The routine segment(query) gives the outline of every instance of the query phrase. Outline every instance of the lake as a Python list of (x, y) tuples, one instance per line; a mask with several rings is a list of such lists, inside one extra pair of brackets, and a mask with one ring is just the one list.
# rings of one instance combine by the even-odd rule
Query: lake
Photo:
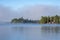
[(60, 24), (20, 24), (22, 23), (18, 24), (13, 24), (7, 23), (4, 23), (0, 24), (0, 40), (60, 40)]

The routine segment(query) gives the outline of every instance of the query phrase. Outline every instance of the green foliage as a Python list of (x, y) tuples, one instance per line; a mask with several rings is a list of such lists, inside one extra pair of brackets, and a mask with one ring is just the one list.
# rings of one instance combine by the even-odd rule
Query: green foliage
[(18, 22), (18, 20), (19, 19), (15, 18), (14, 19), (13, 18), (11, 22), (15, 22), (14, 23)]
[(41, 24), (42, 22), (42, 24), (47, 22), (47, 17), (43, 17), (43, 15), (40, 21)]
[(12, 21), (10, 22), (15, 23), (39, 23), (44, 24), (48, 23), (53, 24), (51, 23), (59, 24), (60, 22), (60, 16), (57, 15), (53, 16), (49, 17), (51, 16), (42, 16), (40, 20), (31, 20), (25, 19), (22, 17), (17, 19), (17, 18), (12, 19)]
[(51, 22), (50, 21), (50, 17), (48, 15), (47, 19), (47, 23)]
[(43, 15), (40, 20), (40, 23), (44, 24), (47, 23), (57, 23), (55, 24), (60, 23), (60, 16), (56, 15), (57, 16), (50, 16), (52, 17), (47, 16), (43, 17)]
[(37, 23), (39, 21), (35, 20), (31, 20), (25, 19), (23, 17), (19, 18), (18, 19), (16, 18), (12, 19), (11, 23)]
[(57, 15), (54, 17), (55, 23), (59, 23), (59, 16)]
[(12, 19), (12, 21), (10, 22), (15, 23), (22, 23), (24, 19), (22, 18), (24, 17), (22, 17), (18, 19), (16, 18)]

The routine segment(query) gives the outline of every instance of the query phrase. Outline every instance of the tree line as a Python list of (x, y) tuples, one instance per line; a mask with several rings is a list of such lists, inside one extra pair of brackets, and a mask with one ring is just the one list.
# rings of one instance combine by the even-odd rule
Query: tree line
[(60, 16), (56, 15), (54, 16), (42, 16), (40, 20), (40, 23), (43, 24), (50, 23), (51, 24), (55, 24), (53, 23), (58, 24), (60, 23)]
[(22, 17), (20, 18), (15, 18), (11, 20), (11, 23), (37, 23), (38, 21), (37, 20), (33, 20), (25, 19)]
[(41, 19), (39, 20), (34, 20), (24, 19), (23, 17), (19, 18), (15, 18), (11, 20), (11, 23), (35, 23), (46, 24), (55, 24), (53, 23), (58, 24), (60, 24), (60, 16), (56, 15), (54, 16), (41, 16)]

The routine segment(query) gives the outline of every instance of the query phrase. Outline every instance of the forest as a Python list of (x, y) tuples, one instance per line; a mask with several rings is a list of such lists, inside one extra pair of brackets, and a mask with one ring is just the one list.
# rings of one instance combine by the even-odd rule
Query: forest
[(19, 18), (15, 18), (11, 20), (11, 23), (35, 23), (46, 24), (60, 24), (60, 16), (56, 15), (54, 16), (41, 16), (41, 19), (39, 20), (34, 20), (24, 19), (23, 17)]
[(56, 15), (54, 16), (42, 16), (40, 20), (41, 25), (42, 24), (47, 24), (45, 23), (50, 24), (60, 24), (60, 16)]
[(12, 19), (11, 23), (38, 23), (38, 20), (33, 20), (25, 19), (22, 17), (20, 18), (16, 18)]

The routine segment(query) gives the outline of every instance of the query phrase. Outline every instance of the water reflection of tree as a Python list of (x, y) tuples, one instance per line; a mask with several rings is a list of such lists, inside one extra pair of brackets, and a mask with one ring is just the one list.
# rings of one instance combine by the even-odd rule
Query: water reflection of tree
[(47, 32), (58, 33), (59, 32), (60, 34), (60, 27), (56, 26), (51, 26), (53, 27), (49, 26), (42, 26), (41, 29), (42, 32)]

